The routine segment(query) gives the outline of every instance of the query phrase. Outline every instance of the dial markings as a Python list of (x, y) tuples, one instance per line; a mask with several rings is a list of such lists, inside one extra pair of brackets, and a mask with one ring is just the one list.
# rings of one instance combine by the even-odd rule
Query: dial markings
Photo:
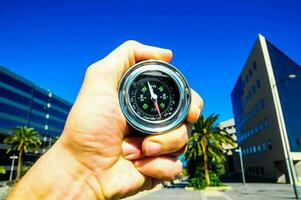
[(144, 119), (154, 121), (158, 121), (163, 120), (169, 117), (173, 114), (177, 107), (179, 102), (179, 92), (177, 87), (174, 81), (167, 76), (161, 77), (156, 77), (148, 75), (140, 75), (134, 82), (130, 88), (130, 102), (134, 111), (135, 111), (138, 116)]

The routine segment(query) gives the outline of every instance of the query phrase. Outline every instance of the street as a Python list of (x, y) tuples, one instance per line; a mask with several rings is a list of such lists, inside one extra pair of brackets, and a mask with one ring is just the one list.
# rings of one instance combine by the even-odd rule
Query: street
[[(284, 199), (282, 200), (289, 199), (294, 199), (294, 195), (292, 186), (288, 184), (259, 183), (251, 183), (244, 186), (240, 183), (231, 183), (227, 184), (232, 189), (222, 191), (218, 191), (210, 188), (204, 191), (194, 191), (186, 190), (177, 186), (173, 188), (163, 189), (149, 194), (135, 199), (142, 200), (151, 200), (156, 199), (160, 200), (167, 199), (173, 199), (178, 200), (183, 199), (198, 200), (202, 199), (203, 200), (267, 200)], [(299, 187), (299, 191), (301, 191)]]

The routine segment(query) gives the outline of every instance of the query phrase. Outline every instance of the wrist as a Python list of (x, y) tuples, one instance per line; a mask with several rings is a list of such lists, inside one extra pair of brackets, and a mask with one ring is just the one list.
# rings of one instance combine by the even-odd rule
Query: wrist
[(75, 199), (103, 199), (100, 185), (97, 180), (92, 171), (83, 166), (62, 144), (59, 139), (33, 166), (29, 171), (20, 181), (15, 187), (8, 199), (24, 199), (24, 195), (29, 199)]

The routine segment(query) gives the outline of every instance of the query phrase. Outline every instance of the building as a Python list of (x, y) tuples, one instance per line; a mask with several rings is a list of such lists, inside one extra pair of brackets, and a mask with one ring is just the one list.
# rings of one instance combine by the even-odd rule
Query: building
[[(236, 134), (235, 122), (233, 118), (230, 119), (229, 119), (225, 121), (219, 123), (218, 126), (220, 128), (227, 132), (233, 139), (233, 140), (237, 141)], [(228, 146), (224, 146), (225, 149), (232, 149), (237, 147)]]
[[(225, 176), (229, 176), (233, 174), (231, 173), (234, 173), (234, 158), (235, 150), (237, 147), (237, 143), (235, 146), (227, 145), (223, 144), (224, 149), (226, 149), (225, 155), (226, 159), (225, 166), (225, 172), (226, 172)], [(227, 132), (233, 139), (235, 141), (237, 140), (236, 133), (235, 122), (233, 118), (232, 118), (225, 121), (219, 123), (218, 126), (220, 128)]]
[[(235, 120), (238, 144), (242, 149), (244, 165), (247, 176), (251, 176), (257, 178), (257, 180), (266, 180), (276, 182), (285, 182), (292, 181), (292, 177), (299, 180), (301, 176), (300, 162), (301, 158), (301, 88), (301, 67), (288, 57), (276, 47), (268, 41), (261, 35), (259, 35), (241, 72), (231, 94), (234, 116)], [(288, 167), (289, 155), (292, 159), (295, 166), (291, 177), (291, 172)]]
[[(10, 175), (10, 168), (12, 161), (6, 153), (9, 146), (3, 143), (4, 138), (17, 126), (22, 126), (33, 127), (41, 134), (42, 148), (40, 153), (60, 135), (62, 131), (68, 114), (72, 104), (48, 91), (39, 87), (33, 83), (21, 77), (5, 68), (0, 66), (0, 159), (0, 166), (5, 166), (7, 171), (6, 176), (0, 176), (0, 180), (6, 179), (9, 173)], [(34, 154), (28, 154), (26, 160), (35, 160), (38, 156)]]

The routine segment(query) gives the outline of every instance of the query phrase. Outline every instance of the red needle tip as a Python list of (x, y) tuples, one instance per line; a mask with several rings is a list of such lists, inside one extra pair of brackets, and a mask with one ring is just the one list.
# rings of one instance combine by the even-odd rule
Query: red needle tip
[(160, 118), (161, 118), (161, 114), (159, 106), (158, 107), (158, 102), (156, 100), (154, 103), (157, 110)]

